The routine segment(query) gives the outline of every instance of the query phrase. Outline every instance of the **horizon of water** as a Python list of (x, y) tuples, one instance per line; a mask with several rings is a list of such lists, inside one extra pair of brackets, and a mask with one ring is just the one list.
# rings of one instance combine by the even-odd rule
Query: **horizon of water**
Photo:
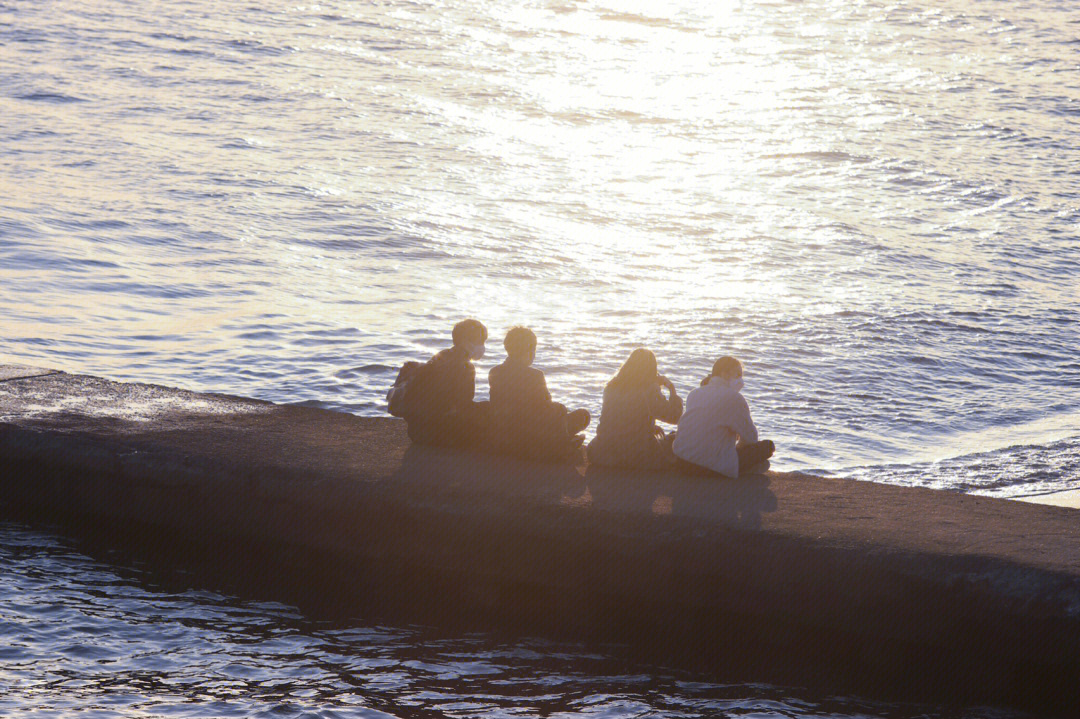
[(537, 361), (558, 400), (598, 413), (602, 387), (634, 346), (649, 346), (684, 395), (722, 353), (745, 361), (748, 398), (763, 434), (778, 442), (776, 466), (1013, 497), (1080, 486), (1080, 362), (1077, 358), (1080, 180), (1070, 152), (1080, 144), (1077, 14), (1062, 2), (940, 2), (933, 7), (876, 0), (802, 2), (532, 2), (511, 5), (487, 0), (216, 4), (199, 1), (130, 4), (107, 0), (98, 4), (10, 2), (0, 4), (0, 158), (0, 351), (4, 358), (100, 375), (379, 415), (398, 366), (447, 346), (453, 322), (476, 315), (492, 330), (488, 356), (477, 365), (481, 397), (507, 327), (525, 323), (539, 335)]

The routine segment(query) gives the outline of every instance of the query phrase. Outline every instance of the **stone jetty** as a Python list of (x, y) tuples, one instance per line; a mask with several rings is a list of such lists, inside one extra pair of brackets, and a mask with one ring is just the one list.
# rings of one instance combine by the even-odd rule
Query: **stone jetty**
[(63, 522), (135, 527), (207, 551), (240, 543), (280, 548), (266, 557), (292, 556), (294, 562), (252, 562), (247, 571), (275, 573), (306, 567), (304, 579), (361, 602), (376, 597), (411, 616), (451, 618), (522, 634), (556, 633), (590, 642), (616, 642), (659, 661), (712, 668), (733, 680), (774, 681), (889, 697), (1009, 705), (1061, 716), (1080, 716), (1080, 509), (778, 472), (732, 480), (539, 463), (410, 445), (403, 422), (23, 367), (0, 366), (0, 500), (8, 509)]

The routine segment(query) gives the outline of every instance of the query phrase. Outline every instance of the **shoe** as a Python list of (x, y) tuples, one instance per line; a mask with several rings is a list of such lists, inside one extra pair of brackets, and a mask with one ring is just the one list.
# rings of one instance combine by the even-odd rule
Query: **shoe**
[(769, 460), (763, 460), (763, 461), (744, 470), (739, 473), (740, 477), (763, 474), (769, 470), (771, 466)]

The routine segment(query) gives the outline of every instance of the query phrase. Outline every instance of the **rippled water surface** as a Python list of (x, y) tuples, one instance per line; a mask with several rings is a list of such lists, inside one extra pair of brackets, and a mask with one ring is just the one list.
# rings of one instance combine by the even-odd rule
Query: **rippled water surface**
[(452, 635), (417, 626), (388, 626), (365, 619), (315, 619), (283, 604), (239, 598), (191, 584), (182, 566), (169, 569), (111, 551), (93, 560), (75, 543), (42, 530), (0, 520), (0, 714), (35, 717), (76, 716), (111, 717), (481, 717), (722, 717), (757, 719), (1010, 719), (1017, 715), (996, 709), (939, 710), (925, 707), (878, 704), (850, 698), (816, 698), (800, 690), (761, 685), (723, 684), (659, 667), (619, 660), (617, 646), (597, 649), (538, 640), (505, 641), (485, 634)]
[(746, 360), (749, 398), (763, 431), (779, 443), (776, 467), (819, 469), (1004, 495), (1080, 487), (1080, 365), (1077, 359), (1080, 193), (1075, 148), (1080, 145), (1080, 11), (1067, 2), (812, 0), (808, 2), (601, 2), (463, 0), (295, 3), (5, 1), (0, 4), (0, 318), (5, 358), (73, 370), (375, 414), (398, 365), (447, 345), (450, 324), (470, 314), (485, 319), (495, 338), (479, 374), (501, 359), (500, 337), (511, 324), (528, 324), (541, 336), (537, 362), (559, 399), (597, 411), (602, 384), (637, 344), (656, 348), (664, 371), (688, 392), (721, 352)]
[[(775, 465), (1008, 496), (1080, 487), (1080, 241), (1080, 11), (1070, 2), (819, 0), (792, 2), (403, 0), (294, 2), (0, 0), (0, 359), (376, 415), (398, 365), (447, 345), (450, 324), (468, 315), (483, 318), (494, 335), (479, 375), (502, 359), (499, 340), (509, 326), (527, 323), (540, 337), (538, 361), (558, 399), (597, 411), (601, 388), (633, 346), (649, 345), (684, 394), (719, 354), (737, 354), (747, 363), (747, 394), (762, 430), (780, 446)], [(381, 624), (369, 618), (323, 621), (283, 605), (240, 599), (136, 563), (89, 556), (48, 532), (4, 523), (0, 532), (0, 714), (114, 716), (494, 716), (1004, 717), (989, 710), (942, 712), (815, 697), (799, 689), (723, 684), (621, 661), (618, 652)]]

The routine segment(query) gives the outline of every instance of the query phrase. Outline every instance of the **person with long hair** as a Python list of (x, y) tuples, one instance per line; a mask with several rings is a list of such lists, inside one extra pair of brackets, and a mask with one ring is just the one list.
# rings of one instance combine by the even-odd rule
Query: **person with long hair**
[(673, 444), (673, 451), (680, 465), (691, 471), (703, 470), (733, 478), (742, 474), (762, 472), (769, 468), (768, 460), (775, 451), (774, 443), (768, 440), (760, 441), (746, 401), (740, 393), (743, 386), (743, 371), (741, 363), (735, 357), (725, 356), (716, 360), (710, 374), (687, 397), (686, 412), (682, 415)]
[[(683, 408), (682, 401), (670, 380), (659, 374), (655, 354), (647, 349), (639, 348), (634, 350), (604, 390), (601, 414), (595, 437), (588, 447), (588, 457), (591, 464), (640, 468), (659, 468), (671, 463), (674, 459), (670, 449), (670, 439), (656, 424), (657, 420), (673, 424), (679, 421)], [(666, 388), (668, 396), (664, 396), (661, 388)]]

